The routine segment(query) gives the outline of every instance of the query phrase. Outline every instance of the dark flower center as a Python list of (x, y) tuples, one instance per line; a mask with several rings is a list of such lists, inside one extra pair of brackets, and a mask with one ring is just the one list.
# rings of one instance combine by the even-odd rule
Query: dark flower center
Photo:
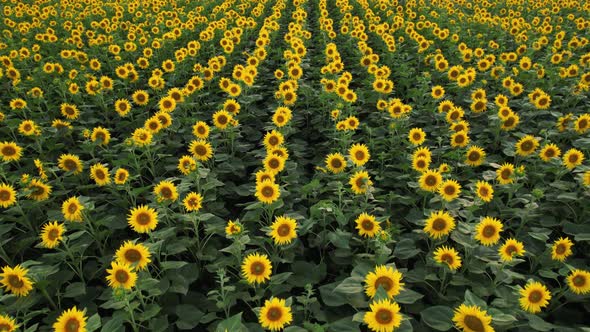
[(126, 283), (129, 279), (129, 275), (126, 271), (122, 270), (119, 270), (115, 272), (115, 279), (120, 283)]
[(485, 328), (483, 323), (479, 317), (472, 315), (466, 315), (464, 318), (464, 324), (470, 329), (476, 332), (484, 332)]
[(126, 250), (124, 255), (126, 260), (130, 261), (130, 262), (134, 263), (140, 260), (142, 256), (141, 255), (139, 251), (135, 249), (130, 249)]
[(375, 315), (375, 318), (378, 323), (383, 325), (391, 323), (392, 319), (393, 321), (393, 316), (392, 312), (386, 309), (379, 309)]

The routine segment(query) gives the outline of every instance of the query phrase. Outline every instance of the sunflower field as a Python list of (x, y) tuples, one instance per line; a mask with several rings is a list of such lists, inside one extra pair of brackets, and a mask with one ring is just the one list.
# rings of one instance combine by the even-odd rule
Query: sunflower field
[(477, 332), (508, 331), (590, 332), (590, 0), (68, 0), (1, 0), (0, 88), (0, 332), (239, 331), (331, 332), (452, 331)]

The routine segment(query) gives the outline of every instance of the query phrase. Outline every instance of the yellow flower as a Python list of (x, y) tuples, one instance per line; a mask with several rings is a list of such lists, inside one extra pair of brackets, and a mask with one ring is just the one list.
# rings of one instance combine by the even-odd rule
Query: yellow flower
[(466, 158), (465, 163), (471, 166), (478, 166), (482, 164), (484, 162), (486, 154), (484, 150), (481, 148), (477, 146), (471, 146), (466, 153)]
[(43, 225), (42, 230), (40, 236), (42, 241), (42, 245), (46, 248), (52, 249), (56, 247), (62, 239), (65, 231), (65, 227), (61, 223), (60, 225), (57, 221), (53, 221)]
[(337, 174), (343, 171), (346, 167), (346, 161), (343, 155), (339, 153), (332, 153), (334, 154), (330, 154), (326, 157), (325, 162), (326, 166), (332, 173)]
[(132, 99), (135, 104), (139, 106), (144, 106), (148, 104), (149, 100), (149, 94), (147, 91), (143, 90), (136, 90), (132, 95)]
[(270, 180), (265, 180), (256, 184), (256, 191), (255, 196), (263, 203), (270, 204), (274, 202), (279, 199), (280, 195), (280, 190), (279, 185)]
[(192, 192), (188, 194), (187, 195), (183, 201), (183, 204), (186, 210), (190, 212), (195, 212), (201, 209), (202, 205), (202, 202), (203, 198), (199, 193)]
[(0, 184), (0, 206), (4, 208), (6, 208), (16, 203), (16, 192), (13, 186), (9, 184), (1, 183)]
[(272, 331), (279, 331), (292, 322), (292, 315), (290, 307), (286, 306), (286, 301), (283, 299), (273, 298), (270, 300), (266, 300), (264, 306), (260, 309), (259, 318), (259, 322), (263, 328), (268, 329)]
[(233, 116), (228, 112), (224, 110), (216, 111), (213, 115), (213, 122), (216, 128), (220, 129), (221, 130), (225, 130), (233, 119)]
[(197, 121), (193, 127), (193, 135), (198, 138), (201, 139), (207, 139), (209, 135), (210, 129), (208, 125), (203, 121)]
[(92, 142), (97, 142), (97, 140), (100, 145), (107, 145), (110, 141), (111, 136), (109, 130), (100, 126), (98, 127), (93, 128), (92, 133), (90, 137)]
[(493, 199), (493, 195), (494, 191), (492, 185), (489, 183), (485, 181), (477, 181), (475, 191), (478, 197), (483, 201), (487, 203), (491, 201)]
[(516, 153), (521, 156), (527, 156), (535, 152), (535, 151), (539, 145), (538, 141), (536, 140), (534, 136), (530, 135), (527, 135), (523, 137), (515, 144), (516, 149)]
[(241, 267), (242, 274), (249, 284), (262, 283), (269, 279), (272, 271), (272, 265), (267, 255), (263, 254), (254, 253), (247, 256), (244, 260)]
[(0, 317), (0, 331), (7, 332), (14, 332), (19, 327), (14, 319), (7, 315), (1, 314)]
[(126, 116), (131, 110), (131, 104), (128, 100), (124, 99), (120, 99), (116, 101), (115, 102), (115, 111), (122, 117)]
[(540, 312), (542, 307), (546, 307), (548, 305), (551, 298), (551, 294), (549, 290), (547, 290), (546, 286), (538, 282), (529, 282), (524, 288), (520, 290), (520, 296), (519, 302), (522, 309), (527, 311), (531, 313), (536, 313)]
[(35, 133), (40, 133), (40, 131), (38, 127), (34, 121), (30, 120), (24, 120), (19, 124), (18, 129), (19, 133), (20, 133), (26, 136), (31, 136), (37, 134)]
[(438, 239), (449, 234), (456, 226), (454, 218), (446, 211), (438, 210), (440, 211), (433, 211), (427, 220), (425, 225), (423, 229), (430, 237), (434, 239)]
[(193, 140), (190, 144), (189, 148), (189, 152), (196, 158), (201, 161), (206, 161), (210, 159), (213, 155), (213, 151), (212, 147), (210, 143), (203, 140)]
[(275, 130), (271, 130), (273, 131), (266, 133), (265, 137), (264, 138), (264, 144), (267, 150), (278, 147), (284, 143), (284, 136), (279, 132)]
[(136, 128), (132, 135), (133, 143), (136, 145), (141, 147), (150, 144), (152, 141), (153, 136), (151, 132), (148, 130), (144, 128)]
[(27, 189), (31, 192), (26, 195), (27, 199), (28, 198), (38, 201), (42, 201), (48, 199), (50, 194), (52, 190), (51, 186), (40, 181), (36, 179), (32, 179), (30, 183), (28, 184)]
[(420, 176), (419, 181), (420, 188), (424, 190), (432, 192), (436, 192), (442, 183), (442, 176), (440, 172), (436, 170), (427, 170)]
[(513, 177), (514, 173), (514, 165), (508, 163), (504, 163), (500, 168), (496, 170), (497, 178), (498, 182), (501, 184), (508, 184), (513, 183), (514, 179)]
[(157, 227), (158, 221), (158, 213), (154, 209), (149, 207), (145, 205), (141, 205), (131, 210), (128, 219), (128, 223), (135, 232), (142, 233), (147, 233), (153, 230)]
[(237, 221), (235, 222), (230, 220), (227, 225), (225, 229), (226, 235), (227, 237), (231, 237), (240, 234), (242, 231), (242, 225), (238, 222)]
[(490, 246), (495, 244), (499, 241), (500, 237), (500, 233), (503, 229), (503, 225), (501, 221), (495, 218), (491, 217), (484, 217), (478, 224), (475, 229), (476, 232), (475, 239), (479, 241), (486, 246)]
[(583, 152), (574, 148), (570, 148), (563, 156), (563, 165), (567, 167), (569, 170), (573, 170), (576, 166), (580, 166), (585, 158)]
[(2, 279), (0, 282), (4, 288), (17, 296), (26, 296), (32, 290), (33, 286), (32, 282), (27, 276), (28, 270), (20, 265), (17, 265), (13, 268), (7, 266), (3, 267), (1, 275)]
[(137, 279), (137, 273), (132, 271), (131, 265), (115, 261), (114, 260), (111, 264), (111, 269), (107, 269), (108, 276), (106, 278), (110, 287), (114, 289), (121, 288), (128, 290), (135, 286)]
[(547, 144), (540, 150), (539, 155), (542, 160), (546, 162), (550, 161), (553, 158), (557, 158), (561, 155), (561, 151), (557, 145), (550, 143), (548, 144)]
[(590, 170), (585, 172), (584, 173), (582, 177), (583, 185), (586, 186), (590, 186)]
[(144, 270), (151, 261), (150, 257), (151, 255), (147, 247), (142, 244), (136, 244), (131, 241), (125, 241), (123, 245), (116, 252), (115, 256), (118, 262), (122, 264), (127, 264), (134, 267), (139, 270)]
[(461, 191), (461, 187), (459, 183), (455, 180), (451, 179), (449, 179), (442, 182), (438, 189), (438, 192), (442, 199), (443, 199), (450, 202), (458, 197)]
[(492, 321), (492, 317), (488, 315), (486, 311), (475, 305), (469, 306), (465, 304), (461, 304), (458, 308), (455, 309), (455, 313), (453, 317), (453, 321), (458, 329), (462, 329), (463, 332), (494, 332), (494, 328), (490, 325)]
[(62, 214), (64, 215), (64, 219), (68, 221), (79, 222), (83, 221), (82, 211), (84, 208), (77, 197), (72, 197), (62, 203)]
[(157, 198), (158, 202), (166, 201), (176, 201), (178, 198), (178, 194), (176, 186), (172, 182), (168, 181), (160, 181), (156, 186), (153, 191)]
[(128, 178), (129, 174), (129, 173), (126, 169), (122, 168), (118, 168), (115, 174), (115, 183), (119, 185), (124, 184), (125, 184)]
[(574, 252), (572, 252), (573, 242), (567, 237), (561, 237), (553, 243), (551, 251), (552, 252), (551, 256), (553, 260), (562, 261), (562, 262)]
[(298, 226), (296, 220), (292, 218), (285, 216), (280, 216), (276, 218), (274, 223), (270, 225), (271, 231), (270, 235), (273, 239), (275, 244), (281, 245), (286, 244), (290, 244), (297, 236), (296, 230)]
[(361, 166), (368, 162), (370, 158), (370, 154), (367, 146), (363, 144), (355, 144), (353, 145), (352, 145), (348, 152), (349, 152), (349, 156), (354, 164), (357, 166)]
[(78, 156), (70, 154), (63, 154), (59, 157), (58, 162), (58, 164), (59, 168), (67, 172), (73, 172), (73, 174), (80, 174), (83, 170), (83, 165)]
[(403, 288), (404, 284), (401, 280), (403, 276), (398, 270), (395, 270), (391, 267), (380, 265), (381, 266), (376, 266), (374, 271), (369, 272), (365, 278), (365, 292), (370, 298), (374, 298), (380, 285), (387, 292), (388, 298), (392, 298), (398, 295)]
[(414, 145), (420, 145), (425, 141), (426, 137), (426, 133), (420, 128), (414, 128), (409, 131), (408, 138), (409, 142)]
[(456, 148), (457, 147), (463, 147), (467, 146), (470, 140), (469, 136), (468, 136), (466, 131), (460, 131), (453, 133), (451, 136), (451, 146)]
[(434, 258), (437, 263), (443, 264), (443, 263), (447, 265), (449, 269), (454, 270), (458, 269), (461, 265), (461, 259), (458, 252), (453, 248), (444, 246), (437, 248), (434, 252)]
[(75, 306), (65, 311), (58, 317), (57, 321), (53, 324), (53, 328), (55, 332), (86, 332), (86, 322), (85, 311), (80, 311)]
[(363, 320), (370, 330), (376, 332), (392, 332), (401, 325), (402, 316), (399, 312), (400, 308), (398, 304), (387, 299), (381, 299), (370, 304), (371, 311), (365, 313)]
[(512, 261), (515, 256), (523, 256), (525, 252), (523, 243), (512, 238), (507, 240), (499, 249), (499, 254), (502, 260), (506, 262)]
[(282, 171), (284, 168), (286, 159), (273, 154), (269, 154), (265, 158), (263, 162), (265, 170), (275, 175)]
[(101, 164), (96, 164), (90, 167), (90, 177), (95, 181), (98, 186), (103, 186), (110, 183), (111, 181), (108, 168)]
[(375, 217), (366, 213), (361, 213), (355, 221), (356, 225), (360, 235), (364, 237), (368, 237), (373, 238), (378, 234), (381, 229), (380, 224), (377, 222)]
[(590, 293), (590, 272), (583, 270), (576, 269), (570, 273), (567, 278), (567, 282), (569, 287), (571, 291), (577, 294), (585, 294)]

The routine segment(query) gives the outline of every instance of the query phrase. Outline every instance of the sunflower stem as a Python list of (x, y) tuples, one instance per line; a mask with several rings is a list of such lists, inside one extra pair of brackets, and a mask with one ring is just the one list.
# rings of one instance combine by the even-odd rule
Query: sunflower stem
[(49, 295), (45, 287), (41, 287), (40, 289), (42, 294), (46, 297), (50, 304), (53, 310), (57, 310), (58, 308), (54, 301), (53, 300)]

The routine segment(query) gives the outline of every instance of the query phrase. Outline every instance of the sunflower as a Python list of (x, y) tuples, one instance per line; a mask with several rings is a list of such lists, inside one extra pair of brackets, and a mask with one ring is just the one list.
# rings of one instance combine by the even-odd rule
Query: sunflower
[(160, 121), (159, 120), (156, 116), (152, 116), (146, 120), (144, 124), (144, 128), (154, 134), (158, 133), (163, 127)]
[(256, 184), (256, 191), (255, 196), (263, 203), (270, 204), (274, 202), (279, 199), (280, 195), (280, 190), (279, 185), (270, 180), (265, 180)]
[(158, 112), (153, 116), (157, 117), (161, 124), (163, 129), (168, 128), (172, 123), (172, 119), (171, 115), (165, 112), (160, 112), (162, 111)]
[(153, 230), (157, 227), (158, 221), (158, 213), (154, 209), (149, 207), (145, 205), (141, 205), (131, 210), (128, 219), (128, 223), (135, 232), (142, 233), (147, 233)]
[(136, 90), (132, 95), (132, 99), (135, 104), (139, 106), (144, 106), (148, 104), (149, 100), (149, 94), (147, 91), (143, 90)]
[(19, 133), (24, 134), (22, 135), (29, 136), (37, 134), (35, 133), (40, 133), (40, 131), (38, 127), (34, 121), (30, 120), (24, 120), (19, 124), (18, 129)]
[(111, 181), (108, 168), (101, 164), (96, 164), (90, 167), (90, 177), (95, 181), (98, 186), (103, 186), (110, 183)]
[(53, 191), (51, 186), (40, 181), (36, 179), (32, 179), (28, 185), (27, 190), (31, 191), (25, 196), (28, 198), (38, 201), (43, 201), (49, 198), (50, 193)]
[(101, 145), (106, 145), (110, 142), (111, 136), (109, 130), (100, 126), (98, 127), (93, 128), (91, 136), (91, 140), (92, 142), (96, 142)]
[(220, 110), (216, 112), (212, 116), (215, 127), (221, 130), (224, 130), (229, 126), (233, 119), (233, 116), (228, 112), (224, 110)]
[(553, 260), (561, 261), (562, 262), (573, 253), (572, 248), (574, 243), (567, 237), (561, 237), (553, 243), (551, 250), (551, 256)]
[(106, 278), (110, 287), (114, 289), (121, 288), (128, 290), (135, 286), (137, 279), (137, 273), (132, 270), (132, 266), (125, 263), (121, 263), (117, 261), (113, 261), (111, 264), (111, 269), (107, 269), (108, 276)]
[(349, 156), (353, 163), (357, 166), (361, 166), (368, 162), (370, 158), (370, 155), (368, 147), (364, 144), (353, 144), (349, 150)]
[(375, 217), (366, 213), (363, 213), (358, 216), (355, 221), (360, 236), (372, 238), (378, 234), (381, 229), (380, 224), (377, 222)]
[(144, 128), (138, 128), (133, 132), (132, 137), (132, 139), (135, 145), (140, 146), (140, 147), (148, 145), (152, 142), (153, 134), (148, 130)]
[(376, 266), (374, 271), (368, 273), (365, 279), (365, 292), (370, 298), (374, 298), (380, 285), (386, 291), (389, 299), (399, 294), (405, 284), (401, 282), (402, 274), (397, 270), (395, 270), (391, 267), (380, 265), (381, 266)]
[(260, 170), (255, 173), (256, 178), (256, 182), (257, 184), (267, 180), (271, 182), (274, 182), (275, 180), (275, 176), (273, 173), (266, 170)]
[(574, 124), (574, 129), (577, 133), (582, 134), (586, 133), (590, 128), (590, 114), (583, 114), (578, 117)]
[(7, 266), (3, 267), (2, 272), (0, 275), (1, 278), (0, 283), (5, 288), (12, 293), (17, 296), (25, 296), (33, 289), (33, 284), (27, 276), (28, 270), (20, 265), (17, 265), (13, 268)]
[(420, 176), (419, 181), (420, 188), (427, 191), (432, 192), (436, 192), (438, 188), (442, 182), (442, 176), (440, 172), (436, 170), (427, 170)]
[(590, 186), (590, 170), (585, 172), (584, 171), (582, 178), (582, 182), (584, 186)]
[(399, 312), (401, 307), (395, 302), (393, 302), (388, 299), (381, 299), (370, 304), (371, 311), (365, 313), (363, 320), (363, 322), (367, 324), (369, 329), (375, 332), (390, 332), (392, 331), (401, 325), (402, 316)]
[(65, 227), (61, 223), (60, 225), (57, 221), (53, 221), (43, 225), (42, 230), (40, 236), (42, 241), (42, 245), (46, 248), (52, 249), (56, 247), (62, 239), (65, 231)]
[(58, 162), (58, 167), (63, 170), (67, 172), (73, 172), (73, 174), (80, 174), (83, 170), (83, 165), (78, 156), (71, 154), (63, 154), (59, 157)]
[(492, 317), (488, 315), (486, 311), (475, 305), (469, 306), (465, 304), (461, 304), (455, 311), (454, 315), (452, 319), (458, 329), (462, 329), (463, 332), (493, 332), (494, 328), (490, 325), (492, 321)]
[(65, 311), (58, 317), (57, 321), (53, 324), (53, 328), (55, 332), (86, 332), (86, 322), (85, 311), (80, 311), (75, 306)]
[(453, 133), (451, 136), (451, 146), (454, 147), (463, 147), (467, 146), (470, 140), (468, 135), (466, 131), (460, 131)]
[(227, 237), (230, 237), (235, 236), (241, 233), (243, 227), (239, 221), (234, 222), (234, 221), (229, 220), (225, 228), (225, 232)]
[(349, 183), (351, 186), (352, 191), (356, 194), (363, 194), (367, 192), (368, 187), (372, 185), (373, 184), (367, 171), (356, 171), (350, 178)]
[(461, 186), (456, 180), (450, 179), (447, 180), (443, 181), (441, 185), (439, 186), (438, 191), (439, 195), (445, 200), (450, 202), (451, 201), (458, 197), (461, 191)]
[(430, 163), (430, 157), (420, 156), (418, 157), (413, 157), (412, 162), (412, 168), (417, 171), (421, 173), (425, 172), (429, 169)]
[(263, 254), (254, 253), (247, 256), (244, 260), (241, 267), (242, 274), (249, 284), (262, 283), (269, 279), (272, 271), (272, 265), (267, 255)]
[(73, 120), (77, 119), (80, 113), (76, 105), (64, 103), (63, 102), (60, 106), (60, 110), (62, 115), (68, 119)]
[(266, 300), (264, 306), (260, 309), (259, 318), (259, 322), (263, 328), (268, 329), (272, 331), (277, 331), (283, 329), (284, 327), (292, 322), (292, 317), (291, 308), (286, 305), (285, 299), (271, 298), (271, 300)]
[(6, 208), (16, 203), (16, 191), (15, 191), (13, 186), (9, 184), (0, 183), (0, 205), (1, 207)]
[(466, 158), (465, 163), (471, 166), (478, 166), (482, 164), (484, 162), (486, 154), (484, 150), (480, 147), (476, 146), (471, 146), (466, 153)]
[(0, 317), (0, 331), (5, 332), (14, 332), (19, 327), (14, 319), (7, 315), (1, 314)]
[(196, 170), (197, 168), (197, 164), (193, 157), (191, 156), (185, 155), (180, 158), (178, 163), (177, 168), (182, 174), (187, 175)]
[(151, 255), (148, 248), (142, 244), (136, 244), (131, 241), (125, 241), (123, 245), (118, 249), (115, 255), (117, 261), (122, 264), (127, 264), (139, 270), (144, 270), (151, 261), (150, 257)]
[(434, 258), (437, 263), (443, 264), (447, 264), (448, 268), (452, 270), (458, 269), (461, 265), (461, 258), (458, 252), (453, 248), (445, 246), (441, 246), (434, 251)]
[(187, 195), (183, 201), (183, 204), (186, 210), (190, 212), (195, 212), (201, 209), (202, 205), (202, 203), (203, 197), (198, 193), (192, 192), (188, 194)]
[(478, 181), (476, 184), (475, 191), (477, 196), (483, 201), (487, 203), (491, 201), (493, 199), (493, 195), (494, 191), (492, 185), (489, 183), (485, 181)]
[(438, 210), (440, 211), (433, 211), (427, 220), (423, 229), (430, 237), (434, 239), (438, 239), (449, 234), (456, 226), (454, 218), (446, 211)]
[(529, 282), (524, 288), (520, 290), (520, 296), (519, 302), (522, 309), (527, 311), (531, 313), (536, 313), (540, 312), (542, 307), (546, 307), (548, 305), (551, 298), (551, 294), (549, 290), (544, 285), (539, 282)]
[(547, 162), (551, 160), (553, 158), (559, 158), (561, 154), (561, 151), (557, 145), (550, 143), (548, 144), (547, 144), (541, 149), (539, 153), (539, 157), (544, 161)]
[(508, 184), (513, 183), (514, 165), (509, 163), (504, 163), (500, 168), (496, 170), (497, 179), (500, 184)]
[(430, 163), (431, 159), (431, 153), (429, 148), (427, 147), (419, 147), (413, 152), (412, 159), (414, 159), (419, 157), (423, 157), (426, 158)]
[(523, 256), (526, 251), (524, 249), (524, 244), (521, 242), (511, 238), (511, 239), (506, 240), (506, 242), (500, 247), (499, 252), (500, 257), (502, 261), (507, 262), (512, 261), (515, 256)]
[(128, 100), (124, 99), (120, 99), (115, 101), (115, 111), (122, 117), (126, 116), (131, 110), (131, 104)]
[(129, 172), (125, 169), (123, 168), (119, 168), (115, 173), (115, 183), (119, 185), (125, 184), (129, 176)]
[(232, 115), (236, 115), (239, 114), (241, 107), (239, 103), (235, 100), (233, 99), (229, 99), (224, 102), (223, 107), (224, 110), (232, 114)]
[(267, 171), (276, 175), (277, 174), (283, 170), (285, 166), (285, 159), (276, 155), (272, 154), (268, 154), (263, 161), (264, 169)]
[(500, 234), (503, 229), (503, 225), (501, 221), (495, 218), (491, 217), (484, 217), (478, 224), (475, 229), (476, 232), (475, 239), (479, 241), (486, 246), (490, 246), (496, 244), (500, 238)]
[(62, 214), (64, 215), (64, 219), (68, 221), (79, 222), (83, 221), (82, 211), (84, 208), (77, 197), (72, 197), (62, 203)]
[(201, 139), (206, 139), (209, 137), (210, 127), (203, 121), (197, 121), (193, 127), (193, 135), (198, 138)]
[(451, 124), (450, 129), (455, 132), (463, 131), (467, 133), (469, 132), (469, 122), (468, 122), (464, 120), (460, 120)]
[(160, 181), (156, 186), (153, 191), (157, 198), (158, 202), (166, 201), (176, 201), (178, 198), (178, 194), (176, 186), (172, 182), (168, 181)]
[(570, 170), (574, 169), (577, 166), (581, 165), (583, 161), (585, 158), (583, 152), (574, 148), (570, 148), (566, 153), (565, 152), (562, 159), (564, 167), (565, 166)]
[(515, 128), (519, 123), (520, 119), (518, 115), (516, 114), (511, 114), (502, 122), (501, 129), (505, 131), (509, 131)]
[(409, 131), (408, 138), (409, 142), (414, 145), (420, 145), (425, 141), (426, 137), (426, 133), (420, 128), (414, 128)]
[(207, 142), (203, 140), (193, 140), (190, 144), (189, 148), (189, 152), (196, 158), (201, 161), (206, 161), (210, 159), (213, 155), (213, 149), (210, 143)]
[(264, 138), (264, 146), (265, 146), (267, 150), (278, 147), (284, 143), (284, 136), (279, 132), (275, 130), (271, 130), (273, 131), (266, 133), (265, 137)]
[(585, 294), (590, 293), (590, 272), (584, 270), (576, 269), (570, 273), (567, 278), (567, 282), (569, 287), (571, 291), (577, 294)]
[(336, 174), (342, 172), (346, 167), (346, 161), (343, 155), (339, 153), (334, 153), (328, 155), (325, 160), (326, 167), (333, 173)]
[(527, 156), (535, 152), (535, 151), (539, 145), (538, 141), (536, 140), (534, 136), (530, 135), (526, 135), (520, 139), (516, 144), (515, 146), (516, 150), (516, 153), (521, 156)]
[(166, 113), (171, 113), (176, 107), (177, 103), (175, 99), (173, 97), (169, 96), (164, 96), (166, 97), (161, 98), (158, 104), (159, 110)]
[(281, 245), (286, 244), (290, 244), (297, 236), (296, 230), (298, 226), (296, 220), (292, 218), (284, 216), (280, 216), (276, 218), (274, 223), (270, 226), (271, 230), (270, 236), (273, 238), (275, 244)]
[(437, 85), (433, 87), (432, 86), (431, 93), (432, 98), (437, 99), (444, 97), (445, 91), (443, 87), (439, 85)]

